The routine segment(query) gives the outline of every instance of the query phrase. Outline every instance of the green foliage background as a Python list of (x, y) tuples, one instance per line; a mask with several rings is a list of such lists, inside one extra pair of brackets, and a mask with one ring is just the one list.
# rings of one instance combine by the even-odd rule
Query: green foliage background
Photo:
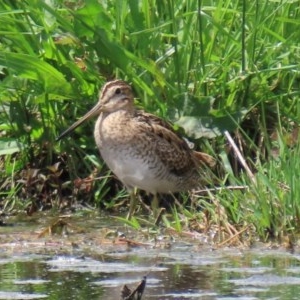
[[(84, 1), (39, 0), (15, 1), (2, 0), (0, 4), (0, 165), (0, 182), (5, 203), (23, 187), (15, 179), (16, 173), (23, 170), (44, 169), (56, 178), (54, 188), (63, 189), (62, 179), (76, 178), (80, 174), (90, 174), (95, 166), (101, 169), (102, 164), (92, 138), (92, 125), (80, 128), (74, 136), (61, 144), (55, 143), (55, 136), (87, 111), (97, 100), (98, 90), (105, 81), (116, 77), (129, 81), (135, 90), (138, 104), (146, 110), (179, 124), (196, 144), (212, 154), (219, 155), (225, 173), (232, 183), (237, 180), (234, 167), (230, 164), (223, 134), (225, 130), (235, 132), (246, 159), (253, 169), (257, 170), (265, 166), (274, 151), (289, 151), (290, 147), (295, 145), (295, 132), (299, 119), (299, 90), (300, 32), (299, 1), (258, 0), (254, 1), (172, 0), (161, 1), (149, 0)], [(103, 196), (108, 192), (105, 178), (99, 183), (98, 194)], [(238, 204), (230, 213), (235, 222), (240, 222), (235, 213), (241, 208)], [(64, 171), (54, 165), (58, 161), (62, 163)], [(30, 177), (27, 172), (27, 185)], [(269, 223), (265, 227), (271, 228)]]

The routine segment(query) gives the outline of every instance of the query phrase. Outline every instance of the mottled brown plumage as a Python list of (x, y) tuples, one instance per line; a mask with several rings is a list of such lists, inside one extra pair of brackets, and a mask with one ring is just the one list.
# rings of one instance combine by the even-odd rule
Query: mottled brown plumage
[(130, 218), (134, 209), (133, 192), (135, 188), (141, 189), (154, 194), (184, 191), (199, 187), (201, 183), (200, 171), (203, 164), (210, 166), (214, 165), (214, 159), (205, 153), (197, 152), (190, 149), (186, 141), (175, 132), (170, 124), (155, 116), (135, 108), (131, 87), (125, 81), (115, 80), (105, 84), (100, 93), (99, 101), (93, 109), (63, 133), (58, 139), (63, 137), (90, 117), (98, 115), (94, 133), (95, 141), (106, 164), (132, 194), (132, 199), (129, 214)]

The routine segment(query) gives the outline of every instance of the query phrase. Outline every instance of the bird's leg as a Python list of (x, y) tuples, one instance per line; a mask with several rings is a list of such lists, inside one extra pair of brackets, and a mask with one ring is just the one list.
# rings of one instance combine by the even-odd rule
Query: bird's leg
[(155, 193), (152, 200), (151, 205), (151, 207), (154, 218), (156, 218), (159, 212), (159, 202), (158, 198), (157, 193)]
[(133, 188), (130, 192), (130, 206), (129, 211), (127, 217), (128, 220), (130, 220), (134, 213), (136, 207), (137, 201), (137, 188)]
[(165, 210), (165, 208), (159, 208), (159, 202), (157, 194), (154, 194), (153, 201), (152, 199), (151, 206), (152, 210), (154, 219), (154, 224), (157, 225), (160, 223), (161, 219), (162, 216)]

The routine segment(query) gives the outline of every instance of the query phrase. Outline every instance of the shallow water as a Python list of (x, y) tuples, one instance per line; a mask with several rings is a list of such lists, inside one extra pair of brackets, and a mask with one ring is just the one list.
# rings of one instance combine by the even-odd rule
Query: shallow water
[[(209, 245), (202, 246), (197, 240), (192, 240), (172, 238), (160, 244), (152, 243), (149, 236), (145, 239), (105, 218), (84, 216), (86, 217), (68, 219), (70, 227), (63, 235), (47, 235), (39, 236), (38, 232), (51, 222), (48, 218), (43, 218), (16, 220), (7, 220), (13, 227), (0, 227), (0, 299), (102, 299), (113, 300), (120, 299), (120, 292), (124, 284), (133, 289), (137, 286), (144, 276), (148, 277), (143, 299), (273, 299), (299, 299), (300, 289), (300, 254), (290, 253), (284, 249), (272, 250), (262, 247), (244, 250), (229, 248), (213, 250)], [(129, 246), (112, 236), (120, 233), (121, 228), (124, 236), (141, 240), (141, 245)], [(85, 232), (80, 231), (80, 226), (84, 226)]]

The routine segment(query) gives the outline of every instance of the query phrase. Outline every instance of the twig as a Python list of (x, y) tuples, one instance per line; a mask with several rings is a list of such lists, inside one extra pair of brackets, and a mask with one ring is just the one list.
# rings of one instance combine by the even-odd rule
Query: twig
[(235, 238), (240, 235), (244, 232), (249, 229), (250, 225), (247, 226), (243, 229), (235, 234), (231, 236), (227, 239), (221, 243), (218, 244), (218, 247), (220, 247), (226, 244)]
[(226, 137), (228, 141), (232, 147), (240, 162), (253, 183), (256, 184), (255, 176), (254, 175), (251, 171), (241, 153), (235, 143), (228, 131), (227, 130), (224, 132)]
[[(141, 300), (146, 286), (146, 282), (147, 278), (148, 277), (144, 276), (143, 279), (136, 288), (132, 291), (125, 285), (123, 287), (121, 291), (121, 299), (128, 300), (132, 300), (134, 299)], [(135, 296), (135, 295), (137, 295), (136, 299)]]
[(249, 186), (245, 185), (241, 186), (231, 186), (219, 187), (202, 189), (198, 190), (194, 190), (194, 194), (207, 194), (211, 192), (216, 192), (224, 190), (244, 190), (249, 188)]

